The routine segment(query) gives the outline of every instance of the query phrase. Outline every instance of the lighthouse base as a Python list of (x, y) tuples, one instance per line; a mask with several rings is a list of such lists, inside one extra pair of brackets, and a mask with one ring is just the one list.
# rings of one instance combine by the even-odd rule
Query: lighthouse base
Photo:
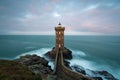
[[(68, 60), (72, 59), (72, 51), (64, 47), (63, 51), (63, 55), (64, 59), (70, 59)], [(55, 59), (56, 55), (56, 51), (54, 46), (52, 50), (47, 52), (45, 55), (46, 56), (51, 59)]]

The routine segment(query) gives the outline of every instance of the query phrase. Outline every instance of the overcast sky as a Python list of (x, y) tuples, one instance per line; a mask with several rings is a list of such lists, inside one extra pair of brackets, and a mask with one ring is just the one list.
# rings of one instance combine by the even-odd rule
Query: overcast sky
[(85, 34), (105, 34), (120, 35), (120, 0), (0, 0), (0, 34), (54, 34), (54, 27), (57, 26), (59, 21), (61, 22), (64, 27), (65, 25), (66, 31), (65, 29), (66, 34), (77, 34), (81, 35)]

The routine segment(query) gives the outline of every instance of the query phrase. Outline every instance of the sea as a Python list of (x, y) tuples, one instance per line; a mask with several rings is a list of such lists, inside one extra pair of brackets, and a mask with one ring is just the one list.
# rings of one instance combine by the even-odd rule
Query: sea
[[(69, 59), (71, 67), (73, 65), (78, 65), (82, 66), (86, 69), (96, 70), (100, 71), (105, 70), (112, 74), (114, 76), (118, 79), (120, 79), (120, 36), (100, 36), (95, 35), (90, 36), (84, 35), (86, 36), (80, 35), (66, 35), (65, 38), (65, 47), (71, 50), (72, 52), (73, 58), (74, 59), (70, 60)], [(55, 45), (55, 36), (53, 35), (0, 35), (0, 59), (7, 59), (12, 60), (20, 57), (21, 56), (28, 54), (36, 54), (40, 56), (45, 57), (44, 54), (52, 49)], [(53, 69), (54, 65), (52, 62), (49, 62), (49, 64)]]

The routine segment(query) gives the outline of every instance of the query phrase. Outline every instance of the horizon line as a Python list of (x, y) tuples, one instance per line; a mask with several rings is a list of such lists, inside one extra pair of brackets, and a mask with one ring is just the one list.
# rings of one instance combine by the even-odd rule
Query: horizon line
[[(66, 34), (63, 36), (120, 36), (120, 34)], [(0, 36), (2, 36), (7, 35), (5, 36), (10, 35), (12, 36), (13, 35), (23, 36), (21, 35), (25, 36), (23, 35), (29, 35), (42, 36), (55, 36), (55, 34), (0, 34)]]

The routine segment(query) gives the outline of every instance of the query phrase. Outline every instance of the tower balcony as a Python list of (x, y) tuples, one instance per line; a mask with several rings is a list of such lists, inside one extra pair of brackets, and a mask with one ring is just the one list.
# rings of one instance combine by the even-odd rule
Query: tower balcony
[(65, 29), (65, 27), (57, 26), (59, 27), (55, 27), (55, 30), (58, 31), (64, 31)]

